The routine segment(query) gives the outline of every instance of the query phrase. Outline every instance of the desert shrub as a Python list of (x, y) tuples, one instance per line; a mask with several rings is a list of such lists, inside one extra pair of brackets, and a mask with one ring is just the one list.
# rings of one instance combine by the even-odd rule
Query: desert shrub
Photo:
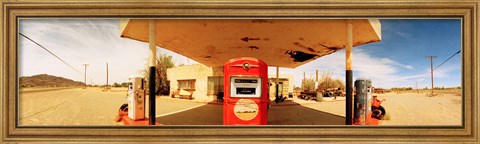
[(335, 88), (345, 89), (345, 84), (342, 80), (338, 79), (336, 79), (332, 78), (332, 73), (330, 72), (324, 72), (322, 75), (317, 88), (319, 89), (317, 90), (324, 90), (328, 89)]
[(311, 78), (309, 79), (303, 79), (302, 82), (302, 89), (305, 91), (313, 91), (315, 90), (314, 86), (315, 88), (315, 80)]
[[(338, 79), (334, 79), (331, 72), (324, 72), (319, 80), (318, 85), (316, 89), (317, 90), (319, 91), (334, 88), (339, 88), (343, 90), (345, 89), (345, 84), (342, 80)], [(315, 91), (315, 79), (311, 78), (307, 79), (302, 80), (302, 89), (305, 91)]]
[[(160, 94), (169, 94), (170, 85), (167, 79), (167, 69), (170, 68), (174, 67), (174, 62), (173, 64), (172, 56), (165, 54), (161, 54), (157, 56), (156, 61), (156, 77), (155, 84), (156, 90), (155, 90), (157, 95)], [(149, 71), (149, 67), (147, 62), (147, 65), (145, 69), (145, 80), (147, 80), (146, 84), (148, 84)]]

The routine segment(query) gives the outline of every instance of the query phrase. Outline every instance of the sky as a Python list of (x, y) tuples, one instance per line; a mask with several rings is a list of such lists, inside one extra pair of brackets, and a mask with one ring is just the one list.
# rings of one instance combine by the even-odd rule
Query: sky
[[(63, 60), (66, 64), (33, 42), (19, 35), (18, 54), (19, 76), (30, 76), (40, 74), (46, 74), (59, 76), (83, 82), (85, 69), (87, 76), (87, 84), (97, 84), (102, 85), (106, 83), (106, 64), (109, 64), (109, 84), (126, 82), (130, 76), (143, 73), (147, 65), (148, 55), (148, 43), (141, 42), (120, 37), (119, 19), (20, 19), (19, 32), (33, 40)], [(382, 41), (354, 47), (352, 55), (353, 69), (353, 79), (364, 78), (371, 79), (374, 87), (388, 88), (399, 87), (405, 87), (420, 88), (431, 87), (430, 68), (430, 59), (425, 56), (436, 56), (433, 61), (435, 87), (454, 87), (461, 86), (461, 53), (455, 55), (461, 48), (461, 19), (381, 19), (382, 33)], [(330, 73), (335, 78), (345, 80), (345, 50), (341, 50), (332, 54), (324, 56), (294, 69), (286, 68), (280, 68), (280, 74), (287, 73), (294, 76), (294, 86), (300, 86), (304, 71), (307, 78), (315, 78), (315, 71), (318, 70), (320, 75), (324, 73)], [(175, 65), (185, 64), (186, 65), (199, 63), (181, 55), (162, 48), (158, 46), (157, 53), (165, 53), (172, 56)], [(269, 73), (275, 74), (275, 67), (269, 67)], [(84, 64), (88, 64), (86, 70)], [(453, 54), (452, 58), (446, 61)]]

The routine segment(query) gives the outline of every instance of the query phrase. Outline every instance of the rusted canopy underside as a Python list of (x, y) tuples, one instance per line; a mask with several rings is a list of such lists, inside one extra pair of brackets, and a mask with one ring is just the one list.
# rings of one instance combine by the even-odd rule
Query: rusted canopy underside
[[(244, 57), (254, 57), (262, 60), (270, 66), (277, 66), (281, 67), (294, 68), (311, 61), (322, 56), (330, 54), (344, 48), (346, 44), (346, 34), (347, 20), (334, 19), (322, 20), (319, 19), (315, 20), (310, 19), (298, 20), (273, 20), (253, 19), (231, 20), (214, 20), (210, 19), (202, 20), (195, 19), (185, 20), (167, 20), (160, 19), (155, 20), (156, 28), (156, 45), (180, 54), (211, 67), (218, 66), (222, 66), (229, 60), (233, 58)], [(353, 28), (353, 45), (356, 46), (373, 42), (377, 42), (381, 40), (381, 29), (380, 22), (375, 19), (359, 19), (352, 20)], [(121, 20), (121, 37), (128, 38), (144, 42), (148, 42), (149, 26), (149, 20), (139, 19)]]

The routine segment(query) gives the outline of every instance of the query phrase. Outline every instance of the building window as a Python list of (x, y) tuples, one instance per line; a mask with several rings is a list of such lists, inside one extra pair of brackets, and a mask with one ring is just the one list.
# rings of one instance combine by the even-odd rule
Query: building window
[(178, 80), (178, 88), (181, 89), (192, 91), (195, 91), (195, 80), (193, 79), (189, 79), (191, 80)]

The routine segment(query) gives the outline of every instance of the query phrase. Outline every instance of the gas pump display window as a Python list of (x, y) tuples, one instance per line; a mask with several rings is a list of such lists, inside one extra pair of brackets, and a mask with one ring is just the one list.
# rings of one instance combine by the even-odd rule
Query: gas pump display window
[(258, 77), (231, 77), (231, 89), (230, 96), (233, 97), (239, 97), (243, 98), (247, 97), (252, 98), (257, 98), (261, 96), (261, 79)]
[(256, 89), (254, 88), (236, 88), (236, 94), (249, 95), (255, 95)]

